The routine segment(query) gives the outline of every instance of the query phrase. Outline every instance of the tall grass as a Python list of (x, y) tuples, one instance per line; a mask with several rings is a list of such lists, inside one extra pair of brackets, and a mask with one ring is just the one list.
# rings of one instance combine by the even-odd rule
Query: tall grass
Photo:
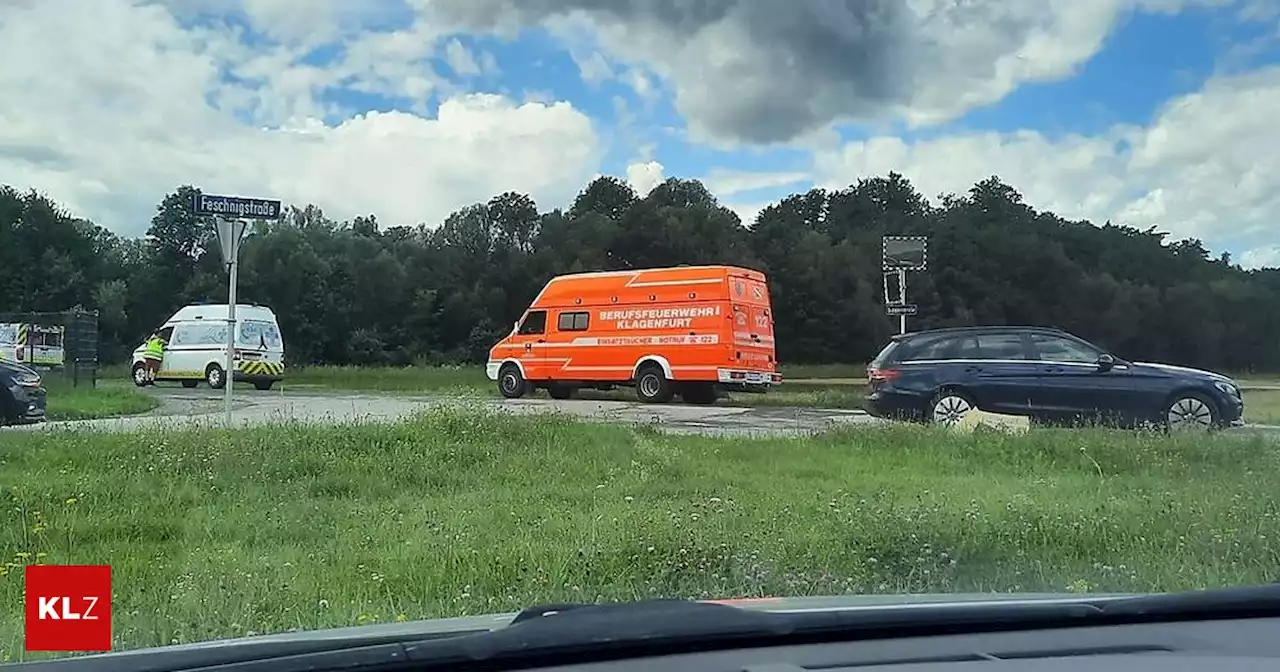
[(279, 425), (231, 433), (216, 429), (119, 435), (83, 432), (24, 433), (7, 436), (0, 457), (0, 548), (12, 553), (0, 577), (0, 655), (20, 658), (23, 563), (110, 563), (114, 570), (116, 646), (126, 648), (284, 630), (513, 610), (536, 603), (635, 599), (655, 596), (708, 597), (945, 591), (1150, 591), (1255, 583), (1280, 579), (1280, 507), (1273, 495), (1280, 478), (1280, 448), (1268, 439), (1232, 436), (1170, 437), (1103, 431), (1034, 430), (1025, 436), (958, 436), (918, 427), (857, 428), (806, 439), (729, 439), (662, 435), (647, 428), (580, 423), (557, 417), (512, 417), (439, 409), (404, 424), (321, 427)]

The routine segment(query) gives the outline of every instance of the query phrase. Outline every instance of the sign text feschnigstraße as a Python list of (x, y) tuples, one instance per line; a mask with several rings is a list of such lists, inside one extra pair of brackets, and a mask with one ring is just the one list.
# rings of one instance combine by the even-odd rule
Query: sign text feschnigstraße
[(278, 219), (281, 214), (281, 201), (225, 196), (199, 194), (195, 200), (194, 209), (196, 215), (213, 215), (239, 218)]

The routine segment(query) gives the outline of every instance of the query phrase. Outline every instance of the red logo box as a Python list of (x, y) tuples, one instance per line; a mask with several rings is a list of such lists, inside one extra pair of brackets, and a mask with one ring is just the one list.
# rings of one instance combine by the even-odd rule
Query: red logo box
[(112, 637), (111, 595), (111, 566), (29, 565), (25, 567), (25, 651), (99, 652), (111, 650)]

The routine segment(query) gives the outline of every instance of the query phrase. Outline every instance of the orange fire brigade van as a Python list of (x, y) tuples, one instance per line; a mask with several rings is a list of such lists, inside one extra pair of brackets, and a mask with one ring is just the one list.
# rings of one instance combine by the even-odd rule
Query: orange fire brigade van
[(766, 277), (758, 271), (726, 266), (686, 266), (667, 268), (570, 274), (550, 279), (508, 335), (491, 348), (486, 372), (506, 398), (517, 398), (536, 388), (546, 388), (553, 398), (568, 398), (579, 388), (611, 389), (615, 386), (634, 386), (641, 402), (664, 403), (677, 394), (689, 403), (713, 403), (719, 389), (762, 392), (781, 382), (775, 355), (772, 315)]

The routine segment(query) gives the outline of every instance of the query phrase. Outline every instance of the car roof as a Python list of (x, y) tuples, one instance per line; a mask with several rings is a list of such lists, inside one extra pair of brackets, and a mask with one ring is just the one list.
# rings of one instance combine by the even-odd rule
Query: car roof
[(1037, 326), (1001, 325), (992, 325), (988, 326), (977, 326), (949, 327), (918, 331), (892, 336), (893, 340), (899, 341), (912, 340), (919, 337), (928, 336), (941, 336), (941, 335), (1006, 331), (1024, 331), (1044, 333), (1074, 337), (1071, 333), (1058, 328)]

